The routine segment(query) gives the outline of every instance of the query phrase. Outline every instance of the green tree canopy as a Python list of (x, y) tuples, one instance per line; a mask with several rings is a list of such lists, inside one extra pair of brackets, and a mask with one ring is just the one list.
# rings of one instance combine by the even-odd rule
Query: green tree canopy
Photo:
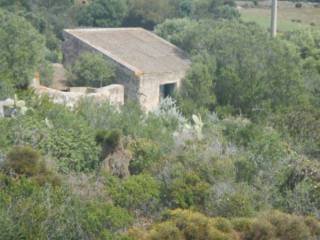
[(296, 46), (300, 54), (302, 60), (303, 68), (303, 73), (305, 85), (311, 94), (312, 101), (318, 108), (320, 105), (320, 31), (317, 29), (313, 29), (305, 28), (307, 29), (298, 30), (290, 32), (285, 34), (283, 37), (292, 43)]
[(78, 21), (79, 25), (87, 26), (102, 27), (113, 27), (120, 26), (127, 14), (128, 8), (126, 0), (94, 0), (82, 9), (79, 13), (78, 17)]
[[(189, 52), (190, 55), (206, 53), (216, 59), (216, 69), (213, 74), (212, 80), (215, 79), (215, 83), (212, 83), (213, 89), (211, 95), (205, 94), (199, 98), (192, 98), (191, 101), (198, 102), (203, 105), (205, 95), (209, 98), (204, 102), (213, 102), (209, 100), (214, 94), (217, 98), (217, 104), (220, 106), (231, 106), (235, 112), (249, 114), (256, 112), (263, 112), (273, 110), (278, 107), (291, 105), (303, 100), (304, 94), (301, 59), (299, 53), (294, 46), (286, 41), (278, 39), (270, 39), (265, 31), (261, 30), (258, 26), (251, 24), (243, 24), (236, 21), (198, 21), (185, 19), (183, 20), (169, 20), (157, 27), (156, 32), (162, 36), (170, 40), (185, 50)], [(195, 77), (189, 75), (187, 79), (191, 77), (194, 81), (186, 81), (185, 84), (196, 83), (195, 79), (202, 79), (204, 82), (204, 75)], [(194, 60), (191, 74), (199, 70), (199, 60)], [(188, 89), (192, 88), (197, 89), (195, 84)], [(203, 64), (210, 65), (210, 62)], [(186, 96), (189, 94), (181, 93)]]
[(215, 79), (216, 63), (214, 58), (207, 53), (203, 53), (193, 57), (193, 65), (186, 77), (182, 85), (182, 92), (181, 94), (184, 101), (181, 101), (182, 107), (186, 113), (192, 114), (194, 111), (196, 109), (201, 112), (201, 108), (209, 109), (213, 109), (213, 107), (216, 102), (216, 98), (214, 90), (215, 84)]
[(83, 53), (79, 58), (71, 67), (71, 73), (69, 77), (69, 81), (71, 85), (76, 86), (83, 86), (100, 87), (105, 86), (111, 84), (114, 77), (114, 70), (106, 61), (101, 55), (90, 53)]
[[(19, 88), (24, 88), (28, 86), (39, 67), (40, 63), (44, 61), (44, 49), (45, 51), (44, 40), (42, 37), (24, 18), (16, 16), (14, 14), (4, 11), (0, 11), (0, 64), (0, 75), (1, 81), (6, 82), (7, 85)], [(5, 87), (1, 87), (2, 92)]]
[(74, 2), (74, 0), (0, 0), (0, 6), (5, 7), (12, 6), (10, 7), (19, 8), (24, 8), (29, 11), (30, 11), (35, 8), (45, 8), (50, 9), (48, 8), (66, 7), (71, 6)]
[(233, 0), (229, 1), (217, 0), (196, 0), (192, 1), (192, 6), (191, 17), (197, 19), (209, 18), (219, 19), (217, 18), (232, 19), (236, 19), (240, 17), (240, 15), (236, 8), (234, 8), (235, 4)]
[(167, 18), (173, 17), (175, 14), (175, 6), (172, 0), (129, 0), (128, 2), (129, 8), (129, 12), (128, 16), (125, 21), (125, 25), (130, 26), (142, 26), (149, 29), (153, 29), (154, 26), (163, 22)]
[(155, 28), (155, 32), (159, 35), (164, 38), (183, 49), (189, 53), (194, 49), (198, 48), (197, 41), (198, 43), (199, 38), (198, 34), (202, 34), (199, 32), (199, 24), (197, 21), (191, 20), (188, 18), (183, 18), (179, 19), (169, 19)]
[(156, 25), (161, 23), (168, 19), (177, 18), (181, 18), (185, 17), (193, 19), (237, 19), (241, 16), (235, 7), (234, 9), (235, 4), (233, 0), (228, 1), (216, 0), (144, 0), (128, 0), (129, 9), (129, 13), (124, 23), (127, 26), (142, 26), (149, 29), (153, 29)]

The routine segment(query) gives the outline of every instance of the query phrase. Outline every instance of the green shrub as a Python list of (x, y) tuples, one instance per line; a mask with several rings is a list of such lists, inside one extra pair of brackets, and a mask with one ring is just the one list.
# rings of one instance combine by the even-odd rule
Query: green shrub
[(177, 227), (174, 222), (171, 221), (167, 221), (154, 226), (151, 231), (150, 234), (150, 239), (155, 240), (164, 240), (162, 239), (171, 240), (183, 240), (184, 238), (182, 232)]
[[(283, 110), (276, 115), (274, 115), (272, 120), (277, 128), (277, 129), (281, 130), (284, 134), (288, 135), (292, 138), (295, 145), (302, 149), (304, 153), (313, 158), (316, 158), (320, 156), (318, 149), (320, 148), (320, 113), (319, 108), (308, 105), (297, 105), (297, 106)], [(320, 99), (318, 96), (317, 99)]]
[(188, 115), (193, 115), (196, 108), (197, 113), (202, 113), (206, 111), (200, 110), (201, 109), (205, 109), (212, 110), (216, 102), (216, 97), (214, 93), (214, 88), (215, 82), (214, 75), (215, 77), (216, 63), (215, 58), (211, 57), (208, 53), (203, 53), (194, 57), (191, 69), (188, 72), (185, 79), (182, 83), (181, 94), (180, 92), (181, 97), (180, 104), (182, 107), (182, 111)]
[(259, 171), (274, 169), (277, 168), (287, 153), (287, 148), (280, 135), (276, 130), (270, 127), (266, 127), (253, 123), (247, 119), (239, 118), (230, 118), (223, 120), (224, 127), (224, 133), (228, 139), (239, 146), (244, 147), (248, 150), (249, 154), (248, 159), (242, 159), (236, 163), (238, 178), (240, 180), (251, 181), (255, 174)]
[(31, 177), (34, 176), (39, 173), (41, 168), (43, 168), (43, 162), (40, 161), (40, 153), (28, 146), (23, 146), (25, 147), (16, 147), (14, 148), (8, 153), (6, 163), (5, 161), (4, 167), (6, 170), (8, 174), (13, 173), (14, 175)]
[(103, 27), (119, 27), (127, 14), (128, 10), (127, 1), (123, 0), (96, 0), (89, 4), (85, 5), (77, 14), (78, 24), (82, 26)]
[(320, 236), (320, 224), (319, 220), (315, 219), (317, 218), (311, 217), (306, 217), (304, 221), (305, 223), (308, 227), (310, 231), (312, 236)]
[(106, 203), (97, 201), (91, 201), (85, 205), (84, 212), (83, 211), (84, 217), (84, 227), (87, 232), (91, 232), (95, 235), (99, 235), (103, 231), (115, 232), (128, 226), (132, 223), (133, 219), (131, 215), (125, 210), (121, 208), (112, 206), (110, 203)]
[[(235, 192), (227, 193), (220, 197), (217, 203), (214, 204), (215, 208), (214, 210), (213, 210), (216, 215), (226, 217), (245, 217), (252, 216), (254, 212), (254, 203), (251, 195), (247, 192), (242, 189), (240, 190)], [(242, 186), (237, 186), (240, 187)]]
[(102, 160), (99, 157), (101, 150), (95, 141), (95, 129), (91, 128), (85, 120), (69, 110), (65, 106), (53, 104), (46, 98), (34, 98), (30, 102), (30, 110), (26, 115), (17, 117), (11, 121), (10, 126), (7, 130), (9, 133), (9, 140), (17, 145), (29, 145), (40, 150), (43, 155), (49, 155), (55, 162), (57, 167), (60, 172), (80, 171), (89, 171), (97, 168)]
[[(228, 226), (226, 225), (230, 226), (228, 220), (225, 220), (223, 225), (221, 219), (216, 221), (215, 219), (211, 219), (199, 213), (188, 210), (177, 209), (169, 212), (169, 221), (173, 221), (183, 234), (185, 239), (204, 240), (234, 240), (238, 239), (235, 233), (230, 229), (229, 233), (226, 229), (221, 225)], [(224, 228), (224, 232), (215, 227), (219, 220), (221, 224), (220, 227)]]
[(13, 143), (13, 142), (10, 135), (12, 133), (10, 132), (12, 121), (9, 120), (11, 119), (1, 118), (0, 119), (0, 133), (1, 131), (0, 138), (0, 159), (2, 154), (4, 156), (11, 147)]
[(234, 218), (230, 220), (232, 221), (231, 222), (234, 230), (238, 232), (245, 232), (245, 233), (249, 231), (253, 223), (254, 219), (252, 218)]
[(224, 218), (220, 217), (216, 217), (213, 222), (213, 224), (218, 230), (223, 232), (225, 233), (229, 233), (233, 231), (233, 227), (230, 221)]
[(319, 210), (320, 198), (320, 182), (318, 177), (320, 172), (320, 166), (319, 162), (312, 160), (302, 158), (291, 161), (289, 165), (282, 169), (278, 179), (279, 185), (279, 197), (277, 204), (278, 207), (284, 209), (289, 212), (294, 212), (298, 214), (306, 215), (309, 214), (314, 215)]
[(97, 143), (101, 145), (102, 147), (102, 156), (103, 158), (107, 156), (109, 154), (115, 151), (118, 146), (120, 142), (121, 135), (121, 131), (116, 129), (117, 130), (101, 130), (96, 133), (96, 137), (95, 138)]
[(80, 171), (89, 171), (97, 168), (102, 160), (99, 159), (99, 155), (100, 149), (96, 144), (94, 140), (94, 134), (92, 129), (86, 128), (86, 125), (79, 124), (79, 125), (69, 129), (59, 129), (51, 130), (47, 140), (42, 142), (40, 146), (46, 153), (52, 154), (57, 160), (57, 164), (61, 172)]
[(204, 240), (288, 240), (317, 239), (319, 236), (319, 221), (308, 217), (300, 217), (279, 212), (269, 212), (261, 214), (254, 218), (233, 218), (229, 219), (217, 217), (207, 217), (199, 213), (193, 211), (177, 209), (166, 212), (165, 217), (160, 223), (156, 223), (147, 230), (137, 229), (131, 229), (128, 234), (136, 239), (150, 240), (157, 239), (171, 239), (170, 234), (177, 239)]
[(307, 218), (287, 214), (277, 211), (272, 211), (267, 213), (266, 213), (259, 216), (253, 221), (248, 231), (241, 231), (246, 235), (245, 239), (251, 240), (270, 239), (300, 240), (307, 239), (316, 239), (319, 235), (319, 221), (315, 220), (316, 219), (311, 220), (312, 224), (307, 224), (311, 218), (307, 217)]
[(113, 199), (116, 204), (124, 208), (131, 210), (139, 210), (145, 213), (151, 213), (157, 207), (159, 200), (160, 188), (158, 183), (155, 179), (148, 175), (140, 174), (141, 175), (132, 176), (127, 179), (123, 180), (119, 182), (113, 182), (110, 186), (110, 181), (109, 183), (110, 191)]
[[(1, 81), (0, 88), (0, 95), (3, 94), (4, 89), (10, 89), (11, 87), (22, 88), (27, 88), (39, 66), (44, 60), (45, 43), (44, 39), (34, 27), (24, 18), (8, 11), (3, 11), (1, 8), (0, 13), (1, 30), (0, 33), (0, 45), (5, 47), (1, 47), (0, 52), (1, 69), (0, 74)], [(6, 87), (3, 86), (5, 82)]]
[(285, 214), (278, 211), (271, 211), (267, 216), (267, 220), (274, 226), (275, 230), (276, 236), (281, 238), (282, 239), (293, 240), (293, 239), (297, 240), (310, 239), (311, 235), (310, 231), (308, 227), (303, 220), (303, 218), (298, 216)]
[[(234, 113), (255, 117), (260, 116), (264, 118), (269, 112), (274, 112), (281, 106), (293, 106), (305, 99), (306, 90), (303, 84), (301, 58), (295, 46), (283, 40), (273, 41), (269, 38), (264, 30), (255, 24), (248, 24), (238, 21), (223, 21), (203, 20), (208, 13), (207, 19), (215, 16), (225, 18), (236, 18), (240, 14), (229, 6), (220, 6), (216, 1), (200, 0), (194, 2), (195, 6), (194, 15), (201, 21), (191, 20), (171, 19), (158, 26), (157, 31), (161, 35), (193, 55), (201, 53), (205, 50), (210, 59), (215, 59), (215, 66), (209, 61), (201, 65), (197, 61), (191, 72), (195, 79), (189, 80), (190, 89), (194, 88), (195, 92), (189, 91), (193, 94), (186, 95), (187, 106), (197, 106), (197, 112), (201, 107), (212, 109), (212, 104), (222, 106), (232, 106)], [(198, 93), (200, 81), (209, 88), (202, 90), (204, 94)], [(206, 74), (211, 67), (214, 72), (213, 74)], [(211, 100), (216, 96), (216, 104)], [(193, 98), (196, 94), (199, 98)]]
[(161, 152), (168, 152), (174, 143), (173, 138), (173, 134), (177, 129), (178, 126), (177, 121), (177, 117), (173, 116), (169, 117), (162, 112), (160, 113), (153, 113), (145, 114), (137, 103), (133, 102), (128, 102), (118, 110), (113, 106), (108, 103), (102, 104), (97, 104), (90, 100), (82, 101), (78, 109), (79, 113), (90, 125), (92, 127), (96, 129), (107, 129), (105, 130), (119, 129), (124, 136), (129, 136), (134, 139), (147, 139), (158, 145), (160, 148)]
[(14, 85), (7, 80), (6, 82), (6, 80), (2, 80), (1, 82), (0, 80), (0, 100), (4, 100), (8, 98), (13, 96), (15, 91), (14, 86)]
[(133, 158), (131, 159), (129, 167), (130, 173), (134, 175), (139, 174), (149, 167), (153, 163), (154, 163), (160, 159), (160, 155), (161, 155), (160, 151), (159, 146), (150, 140), (144, 139), (139, 139), (134, 141), (130, 144), (129, 149), (131, 150)]
[(76, 239), (118, 239), (116, 232), (124, 229), (131, 224), (132, 218), (126, 210), (116, 207), (99, 199), (91, 200), (82, 200), (72, 194), (69, 188), (61, 186), (52, 187), (47, 185), (45, 186), (40, 186), (31, 179), (22, 178), (20, 179), (4, 178), (0, 176), (0, 239), (59, 239), (63, 240)]
[(114, 76), (114, 70), (101, 55), (93, 53), (83, 53), (71, 67), (69, 76), (68, 80), (71, 86), (75, 86), (98, 87), (102, 87), (111, 84), (113, 80)]
[(252, 183), (257, 172), (257, 169), (255, 164), (251, 161), (247, 159), (241, 159), (235, 162), (236, 174), (236, 178), (238, 182), (242, 182), (243, 181), (248, 183)]
[(168, 193), (164, 195), (169, 198), (170, 204), (174, 207), (186, 208), (195, 207), (199, 209), (203, 208), (205, 202), (208, 197), (209, 191), (208, 191), (210, 186), (207, 182), (203, 181), (196, 173), (192, 172), (190, 173), (186, 173), (183, 175), (174, 179), (173, 180), (168, 187)]
[(42, 185), (46, 183), (50, 183), (54, 185), (60, 184), (60, 179), (54, 173), (47, 169), (47, 167), (44, 161), (41, 157), (40, 153), (29, 146), (19, 146), (13, 148), (8, 154), (3, 166), (6, 173), (11, 176), (13, 175), (19, 177), (30, 177), (38, 183)]
[(271, 223), (265, 220), (254, 221), (250, 228), (249, 232), (246, 233), (245, 235), (246, 235), (245, 239), (252, 240), (276, 240), (275, 228), (274, 227)]

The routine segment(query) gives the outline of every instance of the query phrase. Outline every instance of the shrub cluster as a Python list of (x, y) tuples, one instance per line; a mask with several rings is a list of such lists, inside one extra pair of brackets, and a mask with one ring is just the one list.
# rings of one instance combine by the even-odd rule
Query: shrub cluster
[(184, 210), (176, 209), (165, 214), (163, 221), (152, 226), (147, 230), (137, 229), (130, 229), (128, 235), (136, 239), (146, 240), (163, 239), (181, 240), (185, 239), (204, 240), (239, 240), (288, 239), (292, 240), (315, 239), (320, 236), (320, 223), (317, 219), (308, 217), (302, 217), (290, 215), (275, 211), (263, 214), (255, 218), (235, 218), (229, 219), (216, 217), (210, 218), (198, 213), (193, 212), (189, 210)]
[(25, 146), (21, 147), (18, 146), (13, 148), (8, 154), (4, 162), (2, 167), (3, 171), (9, 176), (13, 177), (18, 178), (24, 177), (31, 178), (40, 184), (49, 183), (55, 185), (60, 184), (60, 180), (58, 176), (48, 169), (46, 165), (39, 152), (33, 149), (29, 146)]

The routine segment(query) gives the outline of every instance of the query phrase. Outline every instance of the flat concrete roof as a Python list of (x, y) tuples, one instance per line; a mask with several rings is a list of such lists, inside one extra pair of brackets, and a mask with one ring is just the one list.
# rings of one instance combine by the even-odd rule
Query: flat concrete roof
[(140, 74), (157, 73), (172, 73), (185, 71), (189, 68), (190, 62), (183, 51), (172, 44), (153, 33), (141, 28), (90, 28), (86, 29), (67, 29), (64, 31), (75, 37), (116, 61), (133, 71)]

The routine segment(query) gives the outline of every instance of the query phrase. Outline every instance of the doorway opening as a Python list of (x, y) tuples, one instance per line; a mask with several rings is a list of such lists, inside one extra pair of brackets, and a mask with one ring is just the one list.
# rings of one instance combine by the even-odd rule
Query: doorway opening
[(166, 84), (160, 85), (160, 95), (161, 99), (167, 98), (168, 97), (172, 97), (176, 88), (176, 83), (169, 83), (171, 84)]

